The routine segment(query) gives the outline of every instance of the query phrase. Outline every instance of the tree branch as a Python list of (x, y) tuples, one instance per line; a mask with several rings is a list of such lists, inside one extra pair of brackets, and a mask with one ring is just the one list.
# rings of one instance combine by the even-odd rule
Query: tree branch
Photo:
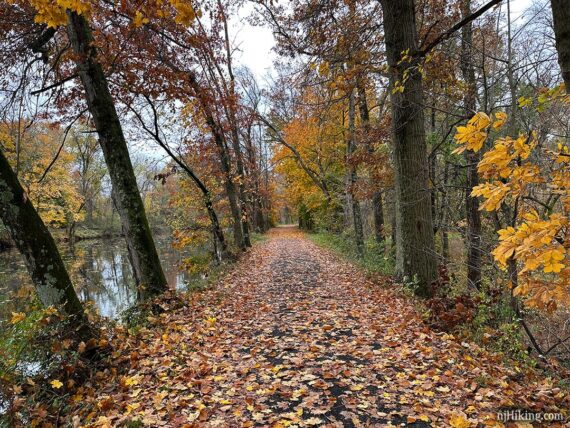
[(41, 88), (37, 90), (33, 91), (30, 92), (31, 95), (37, 95), (39, 94), (55, 88), (64, 84), (65, 83), (78, 77), (78, 74), (74, 74), (65, 78), (46, 87)]
[(453, 34), (459, 30), (464, 26), (470, 22), (473, 21), (482, 15), (494, 6), (499, 4), (503, 0), (491, 0), (485, 5), (476, 11), (466, 17), (446, 31), (437, 37), (425, 47), (418, 51), (414, 56), (418, 58), (424, 57), (432, 50), (444, 41), (450, 38)]

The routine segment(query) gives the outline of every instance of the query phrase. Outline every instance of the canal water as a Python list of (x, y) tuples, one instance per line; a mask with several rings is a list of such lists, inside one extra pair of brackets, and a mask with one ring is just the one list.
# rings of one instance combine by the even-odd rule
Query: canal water
[[(123, 238), (93, 239), (76, 242), (73, 250), (65, 243), (59, 243), (60, 250), (80, 299), (85, 302), (91, 301), (102, 316), (115, 319), (135, 302), (136, 290), (125, 242)], [(0, 321), (8, 319), (12, 312), (18, 311), (19, 304), (27, 290), (34, 290), (22, 257), (16, 249), (0, 252)], [(156, 244), (169, 285), (174, 288), (181, 290), (194, 278), (179, 269), (181, 261), (189, 255), (173, 249), (169, 238), (157, 238)]]

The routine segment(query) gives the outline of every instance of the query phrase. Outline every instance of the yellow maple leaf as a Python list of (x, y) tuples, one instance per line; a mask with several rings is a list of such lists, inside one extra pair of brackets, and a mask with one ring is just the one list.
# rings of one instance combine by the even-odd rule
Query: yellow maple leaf
[(131, 404), (127, 404), (126, 411), (127, 414), (129, 414), (133, 411), (139, 408), (140, 407), (140, 403), (133, 403)]
[(564, 254), (563, 250), (559, 249), (553, 249), (544, 252), (541, 258), (542, 258), (544, 265), (544, 273), (559, 273), (566, 266), (562, 263), (559, 262), (564, 259)]
[(474, 126), (477, 130), (481, 130), (486, 128), (490, 125), (491, 121), (490, 117), (485, 113), (483, 112), (478, 112), (469, 120), (468, 125)]
[(136, 28), (140, 27), (145, 24), (149, 23), (149, 19), (143, 16), (143, 14), (139, 11), (137, 11), (133, 19), (133, 24)]
[(494, 120), (492, 127), (495, 129), (501, 129), (506, 122), (507, 118), (508, 117), (506, 113), (502, 112), (499, 112), (495, 113), (495, 122)]
[(126, 386), (130, 386), (139, 384), (139, 380), (138, 376), (132, 376), (134, 377), (130, 377), (126, 378), (124, 383)]
[(56, 389), (60, 389), (63, 385), (63, 383), (59, 380), (55, 379), (55, 380), (50, 381), (51, 386)]
[(449, 422), (451, 427), (456, 428), (468, 428), (472, 425), (471, 424), (463, 415), (459, 414), (454, 414), (451, 418)]

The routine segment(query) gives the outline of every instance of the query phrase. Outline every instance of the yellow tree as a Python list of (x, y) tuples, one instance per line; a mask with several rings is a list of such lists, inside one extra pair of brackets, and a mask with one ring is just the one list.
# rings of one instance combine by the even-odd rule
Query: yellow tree
[[(298, 111), (296, 117), (289, 121), (283, 128), (281, 143), (276, 149), (274, 155), (274, 160), (277, 164), (276, 171), (283, 176), (288, 184), (285, 194), (291, 204), (307, 214), (321, 212), (328, 227), (339, 223), (334, 219), (342, 205), (340, 198), (344, 191), (343, 182), (345, 171), (345, 141), (343, 137), (343, 113), (341, 105), (336, 104), (327, 108), (318, 108), (314, 111)], [(306, 93), (304, 97), (306, 105), (317, 105), (314, 95)]]
[(81, 209), (83, 201), (77, 186), (76, 172), (74, 172), (74, 155), (64, 148), (60, 148), (63, 134), (59, 127), (47, 125), (33, 125), (21, 136), (18, 147), (11, 124), (0, 124), (0, 132), (4, 146), (3, 148), (8, 160), (18, 172), (18, 177), (24, 188), (28, 197), (45, 223), (55, 227), (65, 227), (82, 219), (83, 215)]

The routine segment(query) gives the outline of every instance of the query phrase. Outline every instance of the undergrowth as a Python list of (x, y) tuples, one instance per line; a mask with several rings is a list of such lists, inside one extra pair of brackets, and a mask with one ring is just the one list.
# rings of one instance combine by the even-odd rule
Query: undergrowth
[(308, 233), (307, 235), (313, 243), (319, 246), (330, 250), (339, 255), (363, 269), (368, 273), (386, 275), (392, 275), (394, 272), (394, 259), (389, 240), (386, 244), (377, 242), (373, 239), (366, 239), (364, 254), (360, 255), (357, 251), (354, 242), (354, 237), (348, 232), (337, 234), (327, 231), (318, 231), (320, 232)]
[[(92, 363), (92, 353), (88, 350), (95, 346), (103, 349), (109, 342), (105, 339), (93, 339), (87, 343), (80, 342), (74, 333), (74, 328), (56, 307), (42, 308), (35, 297), (25, 308), (25, 312), (12, 313), (12, 319), (3, 321), (0, 327), (0, 427), (14, 426), (14, 420), (27, 420), (30, 426), (38, 426), (44, 415), (63, 406), (67, 389), (81, 382)], [(102, 331), (104, 327), (96, 316), (89, 314), (93, 328)]]

